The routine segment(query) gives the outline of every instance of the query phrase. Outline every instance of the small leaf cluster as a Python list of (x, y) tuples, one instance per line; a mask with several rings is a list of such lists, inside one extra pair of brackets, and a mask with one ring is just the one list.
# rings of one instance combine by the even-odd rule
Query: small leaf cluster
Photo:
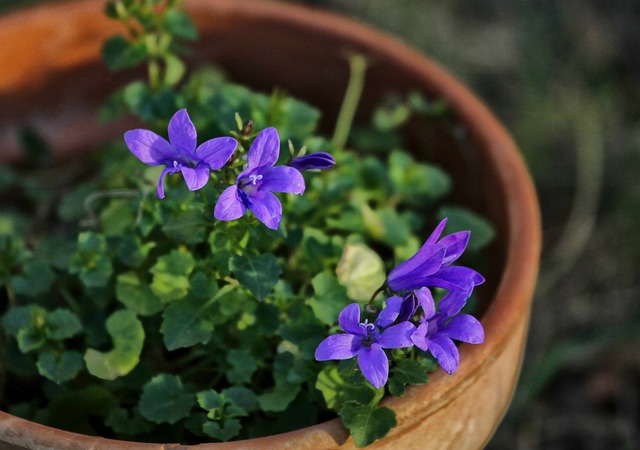
[(197, 30), (190, 18), (185, 12), (179, 9), (180, 0), (110, 0), (106, 2), (105, 11), (108, 17), (120, 21), (126, 31), (126, 35), (119, 35), (109, 38), (102, 47), (102, 57), (108, 68), (115, 71), (137, 66), (143, 63), (147, 63), (149, 85), (152, 89), (175, 86), (184, 76), (186, 68), (179, 56), (186, 52), (180, 42), (186, 40), (195, 40), (198, 36)]

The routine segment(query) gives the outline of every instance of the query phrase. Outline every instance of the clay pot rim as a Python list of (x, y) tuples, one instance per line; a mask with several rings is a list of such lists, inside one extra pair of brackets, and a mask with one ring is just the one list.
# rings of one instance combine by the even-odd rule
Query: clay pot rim
[[(404, 398), (387, 398), (386, 405), (397, 411), (399, 424), (405, 419), (410, 425), (421, 418), (402, 413), (402, 404), (417, 391), (421, 391), (421, 396), (431, 396), (432, 407), (421, 416), (430, 414), (446, 405), (449, 397), (460, 395), (502, 351), (510, 336), (510, 332), (529, 310), (531, 297), (535, 287), (541, 243), (541, 229), (539, 211), (535, 191), (524, 163), (512, 138), (490, 111), (457, 79), (425, 56), (395, 38), (386, 35), (354, 20), (307, 7), (265, 0), (188, 0), (187, 7), (193, 11), (215, 8), (220, 11), (272, 21), (295, 22), (306, 28), (326, 33), (386, 55), (396, 63), (415, 73), (416, 77), (432, 87), (449, 102), (451, 108), (473, 136), (480, 141), (488, 159), (494, 164), (509, 207), (506, 211), (509, 234), (507, 238), (504, 272), (488, 309), (482, 319), (486, 334), (485, 344), (481, 345), (461, 344), (460, 349), (462, 363), (454, 376), (449, 376), (439, 369), (425, 386), (412, 386)], [(349, 437), (338, 418), (298, 430), (251, 440), (177, 447), (207, 449), (244, 448), (249, 443), (267, 448), (279, 448), (277, 443), (286, 440), (291, 448), (320, 448), (324, 445), (341, 444)], [(14, 424), (8, 428), (32, 429), (31, 433), (51, 436), (49, 442), (80, 441), (88, 445), (111, 444), (130, 444), (132, 449), (175, 448), (170, 446), (113, 440), (77, 434), (30, 422), (0, 411), (0, 420)], [(16, 24), (35, 15), (46, 14), (52, 10), (67, 14), (95, 9), (101, 13), (101, 0), (85, 1), (38, 6), (13, 13), (1, 20), (9, 24)]]

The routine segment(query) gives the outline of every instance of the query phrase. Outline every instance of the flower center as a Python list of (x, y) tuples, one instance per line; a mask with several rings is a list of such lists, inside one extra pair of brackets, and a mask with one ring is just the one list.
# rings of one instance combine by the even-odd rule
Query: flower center
[(365, 336), (363, 339), (362, 345), (368, 346), (375, 341), (376, 337), (376, 328), (375, 324), (368, 322), (368, 319), (364, 319), (366, 320), (358, 325), (363, 329)]
[(252, 184), (255, 186), (257, 181), (261, 180), (263, 177), (263, 175), (259, 174), (257, 175), (253, 174), (248, 176), (251, 183)]

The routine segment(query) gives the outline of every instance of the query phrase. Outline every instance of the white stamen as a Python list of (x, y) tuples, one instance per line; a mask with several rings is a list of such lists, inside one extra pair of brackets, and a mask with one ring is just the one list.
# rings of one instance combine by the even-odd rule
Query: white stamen
[(257, 181), (262, 179), (263, 177), (263, 175), (259, 174), (261, 175), (249, 175), (249, 178), (252, 184), (255, 186)]
[(365, 322), (359, 324), (359, 326), (363, 328), (365, 330), (373, 330), (375, 329), (375, 325), (371, 323), (368, 322), (368, 319), (365, 319)]

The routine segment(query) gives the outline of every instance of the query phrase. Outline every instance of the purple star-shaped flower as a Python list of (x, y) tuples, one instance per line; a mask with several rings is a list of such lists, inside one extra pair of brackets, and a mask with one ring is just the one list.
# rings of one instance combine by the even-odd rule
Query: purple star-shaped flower
[(315, 352), (315, 357), (318, 361), (347, 359), (357, 356), (358, 364), (365, 378), (376, 388), (380, 388), (386, 384), (388, 378), (389, 364), (385, 349), (410, 347), (414, 345), (411, 337), (417, 329), (412, 323), (405, 321), (392, 326), (398, 316), (402, 302), (400, 297), (395, 296), (387, 299), (387, 305), (379, 314), (374, 323), (360, 322), (360, 308), (358, 304), (351, 304), (342, 310), (339, 316), (339, 324), (346, 333), (329, 336), (320, 343)]
[(125, 141), (129, 149), (141, 162), (153, 166), (166, 165), (159, 178), (157, 189), (158, 198), (164, 198), (163, 179), (168, 174), (181, 172), (188, 187), (192, 192), (205, 186), (209, 180), (210, 170), (218, 170), (224, 166), (235, 150), (237, 145), (236, 140), (230, 137), (221, 137), (208, 140), (197, 147), (197, 132), (186, 110), (182, 109), (175, 113), (169, 123), (168, 129), (169, 141), (149, 130), (139, 129), (127, 131), (124, 136)]
[(267, 128), (258, 134), (247, 153), (247, 168), (237, 176), (236, 183), (223, 191), (218, 200), (214, 210), (214, 216), (219, 220), (234, 220), (244, 215), (248, 208), (263, 224), (272, 229), (277, 229), (282, 217), (282, 206), (279, 200), (272, 192), (282, 192), (296, 194), (302, 194), (305, 189), (305, 183), (301, 173), (293, 167), (281, 166), (274, 166), (278, 159), (280, 143), (276, 128)]
[(469, 314), (457, 314), (467, 300), (462, 297), (461, 291), (452, 291), (439, 302), (440, 309), (437, 313), (431, 292), (426, 288), (422, 288), (414, 292), (424, 313), (420, 318), (420, 324), (411, 337), (414, 344), (423, 351), (429, 351), (436, 359), (445, 372), (452, 374), (456, 371), (459, 365), (459, 351), (452, 339), (474, 344), (480, 344), (484, 342), (484, 330), (480, 322)]
[(444, 218), (415, 255), (398, 266), (390, 272), (387, 281), (389, 287), (396, 292), (412, 290), (427, 286), (438, 287), (449, 290), (462, 290), (469, 295), (474, 286), (484, 282), (484, 278), (476, 270), (461, 266), (449, 266), (460, 257), (467, 245), (470, 233), (466, 231), (457, 232), (439, 239), (448, 219)]

